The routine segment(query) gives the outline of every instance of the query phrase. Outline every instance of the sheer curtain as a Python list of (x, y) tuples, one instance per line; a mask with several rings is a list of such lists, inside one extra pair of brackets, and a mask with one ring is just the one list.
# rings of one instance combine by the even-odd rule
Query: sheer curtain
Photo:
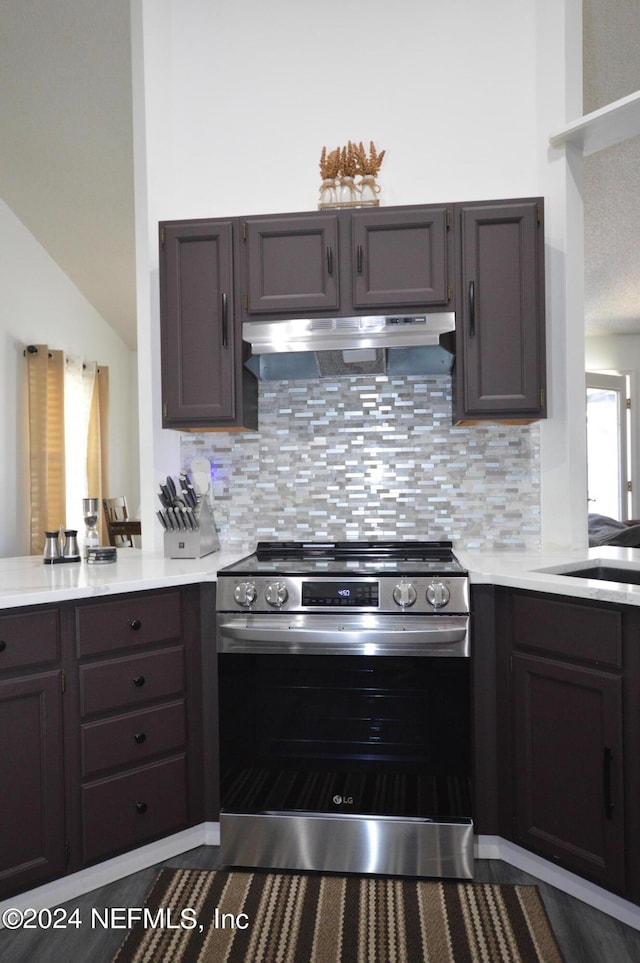
[(47, 345), (30, 345), (25, 352), (27, 361), (30, 485), (30, 554), (41, 554), (43, 547), (45, 530), (56, 530), (61, 526), (78, 529), (81, 536), (83, 531), (82, 497), (101, 497), (108, 489), (108, 368), (49, 349)]

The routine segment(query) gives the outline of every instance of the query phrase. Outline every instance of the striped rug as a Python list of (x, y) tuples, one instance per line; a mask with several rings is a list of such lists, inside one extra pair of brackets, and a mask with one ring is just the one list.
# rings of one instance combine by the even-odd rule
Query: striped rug
[(114, 959), (114, 963), (297, 963), (512, 963), (563, 963), (536, 887), (309, 874), (180, 870), (162, 869), (154, 884), (141, 914)]

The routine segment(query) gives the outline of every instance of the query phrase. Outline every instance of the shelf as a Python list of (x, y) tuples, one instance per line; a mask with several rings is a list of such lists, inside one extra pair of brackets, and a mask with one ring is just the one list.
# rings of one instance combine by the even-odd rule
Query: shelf
[(567, 144), (572, 144), (581, 148), (584, 156), (592, 154), (640, 134), (640, 90), (578, 119), (562, 130), (550, 135), (549, 142), (552, 147), (559, 148)]

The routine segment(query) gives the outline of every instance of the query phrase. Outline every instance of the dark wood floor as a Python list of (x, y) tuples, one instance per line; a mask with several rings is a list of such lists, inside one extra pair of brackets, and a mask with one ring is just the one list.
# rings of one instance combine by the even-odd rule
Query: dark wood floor
[[(0, 962), (9, 963), (110, 963), (126, 934), (124, 930), (92, 928), (88, 925), (93, 907), (100, 910), (110, 907), (140, 907), (158, 871), (158, 865), (96, 890), (65, 905), (67, 910), (79, 909), (79, 918), (85, 921), (84, 928), (53, 931), (35, 931), (31, 932), (0, 930)], [(480, 860), (475, 863), (475, 877), (477, 881), (535, 884), (539, 886), (552, 925), (566, 963), (640, 963), (640, 932), (630, 929), (617, 921), (502, 862)], [(165, 866), (218, 869), (218, 849), (214, 847), (201, 847), (164, 862)]]

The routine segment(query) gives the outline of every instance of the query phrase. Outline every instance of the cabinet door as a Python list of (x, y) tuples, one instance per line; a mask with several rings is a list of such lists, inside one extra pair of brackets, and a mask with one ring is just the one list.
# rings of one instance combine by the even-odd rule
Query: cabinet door
[(447, 252), (447, 211), (445, 207), (426, 207), (414, 210), (360, 211), (352, 213), (353, 303), (355, 308), (373, 308), (388, 307), (398, 309), (407, 306), (442, 305), (447, 303), (449, 290)]
[(312, 311), (330, 311), (339, 308), (339, 276), (338, 219), (336, 215), (322, 214), (296, 215), (248, 219), (243, 225), (246, 273), (245, 310), (248, 315), (282, 313), (288, 314)]
[(594, 881), (621, 892), (625, 883), (622, 711), (622, 677), (593, 669), (517, 653), (513, 657), (514, 765), (516, 811), (515, 818), (515, 841), (556, 861), (566, 868)]
[(25, 890), (65, 873), (65, 844), (62, 731), (62, 674), (59, 669), (0, 682), (0, 784), (2, 788), (3, 815), (0, 821), (0, 898)]
[(160, 265), (162, 344), (163, 427), (173, 427), (223, 421), (233, 425), (236, 414), (236, 397), (234, 375), (236, 345), (231, 322), (233, 307), (232, 240), (232, 221), (166, 223), (161, 226)]
[(461, 391), (463, 411), (457, 411), (458, 417), (543, 417), (545, 412), (544, 299), (544, 245), (541, 201), (532, 201), (465, 206), (460, 209), (461, 276), (456, 331), (459, 373), (462, 377)]

